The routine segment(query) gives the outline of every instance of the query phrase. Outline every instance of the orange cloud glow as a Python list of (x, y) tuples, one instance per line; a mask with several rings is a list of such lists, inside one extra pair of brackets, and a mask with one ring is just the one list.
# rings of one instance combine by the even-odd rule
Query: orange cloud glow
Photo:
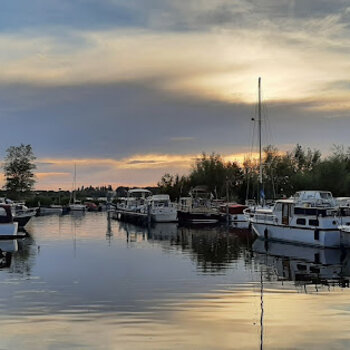
[[(202, 156), (198, 154), (173, 155), (167, 154), (139, 154), (118, 160), (108, 158), (104, 159), (96, 158), (71, 159), (57, 158), (43, 158), (38, 160), (38, 171), (36, 174), (37, 182), (36, 189), (72, 189), (74, 166), (76, 164), (77, 172), (77, 186), (100, 185), (105, 185), (110, 184), (114, 187), (122, 185), (129, 186), (133, 185), (144, 186), (154, 186), (165, 172), (183, 174), (187, 174), (197, 158)], [(223, 155), (223, 161), (237, 162), (241, 165), (247, 157), (255, 159), (259, 156), (255, 153), (248, 155), (244, 153), (237, 153)]]

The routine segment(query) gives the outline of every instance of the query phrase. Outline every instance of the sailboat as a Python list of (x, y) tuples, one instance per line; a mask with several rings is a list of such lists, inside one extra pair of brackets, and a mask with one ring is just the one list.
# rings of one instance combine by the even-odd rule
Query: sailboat
[(254, 206), (244, 210), (247, 220), (249, 220), (254, 233), (259, 237), (266, 240), (272, 240), (330, 248), (350, 247), (350, 232), (345, 231), (342, 225), (350, 226), (350, 212), (343, 210), (339, 210), (339, 206), (330, 191), (324, 191), (306, 190), (295, 193), (293, 197), (286, 199), (278, 199), (272, 207), (264, 206), (265, 198), (263, 189), (262, 172), (261, 121), (261, 80), (259, 77), (259, 106), (258, 110), (259, 116), (259, 185), (258, 197), (259, 201), (258, 206)]
[(76, 163), (74, 166), (74, 189), (71, 197), (72, 201), (72, 203), (70, 199), (69, 210), (72, 211), (76, 211), (83, 212), (87, 210), (86, 205), (82, 204), (81, 201), (77, 200), (76, 197)]

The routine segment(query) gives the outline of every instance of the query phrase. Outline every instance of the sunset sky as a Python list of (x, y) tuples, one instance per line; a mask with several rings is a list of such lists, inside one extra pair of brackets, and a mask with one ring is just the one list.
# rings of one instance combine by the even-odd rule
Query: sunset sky
[(257, 96), (257, 78), (262, 76), (263, 94), (269, 123), (264, 134), (264, 144), (273, 144), (286, 151), (298, 143), (313, 148), (319, 148), (326, 155), (334, 144), (349, 146), (350, 105), (350, 5), (346, 0), (77, 0), (7, 0), (2, 2), (0, 14), (0, 115), (1, 119), (0, 158), (4, 159), (6, 147), (20, 143), (31, 144), (38, 159), (38, 188), (71, 188), (74, 162), (78, 170), (78, 185), (144, 185), (156, 183), (164, 172), (186, 172), (196, 156), (203, 151), (220, 153), (230, 159), (241, 159), (251, 151), (252, 123)]

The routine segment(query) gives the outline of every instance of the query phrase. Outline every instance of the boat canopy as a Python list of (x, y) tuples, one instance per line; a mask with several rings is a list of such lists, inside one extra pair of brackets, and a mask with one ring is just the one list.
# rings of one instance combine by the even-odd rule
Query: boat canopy
[(334, 207), (336, 206), (336, 202), (332, 195), (332, 193), (328, 191), (298, 191), (293, 197), (293, 198), (295, 205), (299, 206), (322, 207)]
[(161, 194), (157, 195), (154, 195), (150, 198), (148, 198), (152, 201), (170, 201), (170, 196), (167, 194)]
[(148, 197), (152, 195), (152, 192), (146, 189), (143, 189), (139, 188), (141, 189), (132, 189), (128, 191), (128, 197), (131, 197), (144, 198)]

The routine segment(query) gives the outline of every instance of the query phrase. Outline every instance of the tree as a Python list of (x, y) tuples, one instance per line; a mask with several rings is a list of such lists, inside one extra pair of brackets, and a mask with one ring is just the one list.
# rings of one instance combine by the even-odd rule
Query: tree
[(31, 145), (25, 145), (21, 144), (20, 146), (13, 146), (9, 147), (6, 151), (7, 154), (5, 160), (3, 168), (6, 181), (5, 187), (7, 191), (13, 194), (17, 193), (21, 193), (31, 191), (35, 183), (34, 175), (33, 170), (36, 169), (36, 165), (33, 163), (36, 158), (33, 153)]

